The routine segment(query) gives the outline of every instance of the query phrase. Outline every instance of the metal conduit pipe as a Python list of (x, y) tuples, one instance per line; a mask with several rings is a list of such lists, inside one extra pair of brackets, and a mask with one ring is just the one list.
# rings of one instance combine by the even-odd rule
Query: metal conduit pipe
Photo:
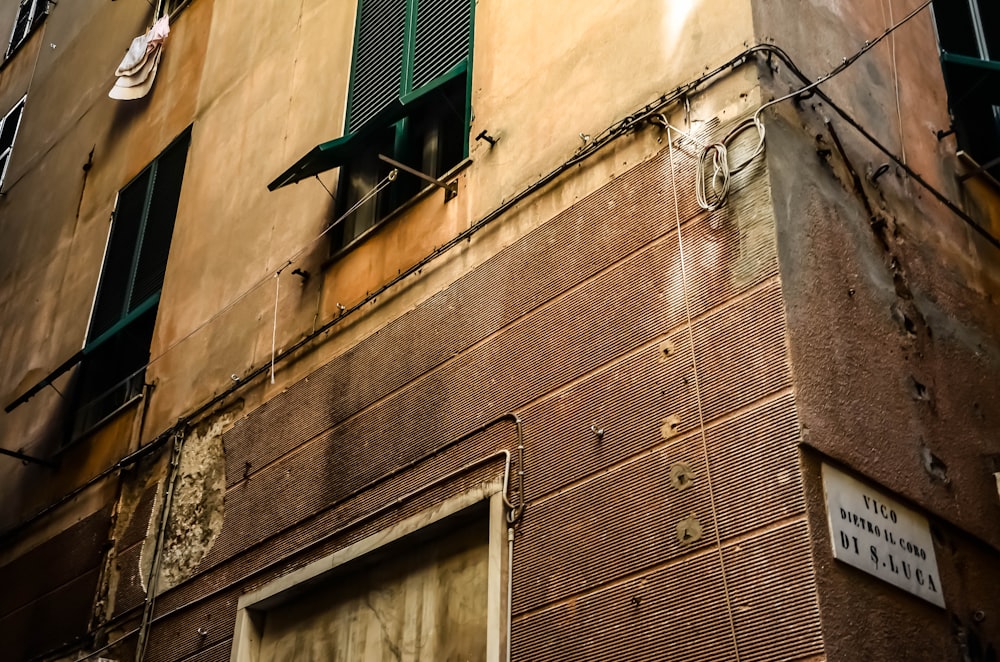
[(171, 450), (170, 467), (164, 486), (164, 501), (160, 514), (160, 520), (154, 545), (153, 554), (141, 621), (138, 629), (139, 637), (136, 649), (136, 662), (140, 662), (144, 659), (151, 621), (157, 595), (156, 595), (167, 529), (171, 513), (176, 484), (179, 473), (181, 456), (184, 444), (184, 436), (178, 432), (174, 437), (174, 444)]
[(510, 662), (511, 658), (512, 620), (513, 572), (514, 544), (514, 529), (512, 525), (507, 527), (508, 554), (507, 577), (507, 603), (506, 626), (506, 654), (503, 662)]

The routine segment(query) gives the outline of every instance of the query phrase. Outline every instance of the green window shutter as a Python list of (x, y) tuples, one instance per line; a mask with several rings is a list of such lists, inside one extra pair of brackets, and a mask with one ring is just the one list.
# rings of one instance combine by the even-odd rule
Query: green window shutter
[(148, 168), (120, 192), (110, 235), (88, 337), (95, 338), (110, 328), (125, 315), (129, 294), (135, 248), (140, 236), (142, 221), (152, 170)]
[(417, 89), (449, 71), (468, 57), (470, 48), (472, 0), (417, 0), (416, 36), (414, 42), (413, 69), (413, 80), (412, 89)]
[(129, 312), (160, 291), (162, 287), (178, 204), (190, 134), (186, 134), (183, 138), (176, 142), (161, 155), (155, 164), (154, 181), (136, 265), (128, 308)]
[(161, 290), (172, 236), (190, 137), (190, 133), (186, 132), (120, 192), (115, 213), (88, 336), (91, 341), (104, 333)]
[(348, 132), (354, 132), (402, 93), (402, 75), (406, 36), (406, 0), (362, 0), (359, 7), (348, 119)]

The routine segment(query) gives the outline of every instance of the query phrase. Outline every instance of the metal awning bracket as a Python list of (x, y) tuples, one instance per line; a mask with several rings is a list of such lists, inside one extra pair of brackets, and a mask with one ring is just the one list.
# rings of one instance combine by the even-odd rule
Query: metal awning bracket
[(19, 451), (12, 451), (4, 448), (0, 448), (0, 455), (4, 455), (18, 459), (25, 463), (31, 463), (49, 467), (54, 467), (56, 463), (22, 453)]
[(427, 174), (410, 167), (391, 158), (380, 153), (377, 157), (384, 162), (407, 173), (419, 178), (444, 190), (445, 190), (445, 202), (457, 196), (457, 179), (449, 183), (444, 182)]

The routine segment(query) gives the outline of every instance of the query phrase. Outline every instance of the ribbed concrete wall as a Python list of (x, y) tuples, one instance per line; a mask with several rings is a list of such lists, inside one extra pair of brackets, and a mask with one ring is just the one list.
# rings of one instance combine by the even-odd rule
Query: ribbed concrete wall
[[(759, 166), (737, 176), (729, 206), (709, 215), (693, 203), (693, 159), (683, 151), (666, 149), (542, 225), (434, 297), (243, 418), (225, 436), (227, 487), (223, 530), (192, 578), (159, 596), (148, 658), (152, 661), (225, 659), (233, 632), (236, 601), (242, 593), (501, 473), (499, 450), (516, 448), (515, 425), (501, 415), (514, 410), (524, 419), (527, 510), (518, 528), (513, 569), (513, 658), (524, 660), (615, 659), (734, 659), (806, 659), (822, 652), (797, 447), (798, 434), (766, 177)], [(704, 532), (691, 543), (678, 540), (678, 524), (692, 518)], [(679, 462), (691, 468), (693, 484), (680, 490), (671, 479)], [(122, 585), (119, 615), (134, 604)]]

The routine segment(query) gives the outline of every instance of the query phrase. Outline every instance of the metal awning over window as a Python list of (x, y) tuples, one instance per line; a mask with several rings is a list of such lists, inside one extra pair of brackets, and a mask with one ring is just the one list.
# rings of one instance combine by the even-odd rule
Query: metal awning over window
[(319, 144), (268, 185), (268, 189), (272, 191), (343, 165), (367, 146), (367, 140), (373, 133), (397, 122), (410, 114), (423, 103), (432, 101), (435, 92), (454, 79), (466, 75), (468, 68), (468, 60), (463, 60), (446, 73), (434, 79), (417, 90), (395, 98), (352, 133), (330, 141)]

